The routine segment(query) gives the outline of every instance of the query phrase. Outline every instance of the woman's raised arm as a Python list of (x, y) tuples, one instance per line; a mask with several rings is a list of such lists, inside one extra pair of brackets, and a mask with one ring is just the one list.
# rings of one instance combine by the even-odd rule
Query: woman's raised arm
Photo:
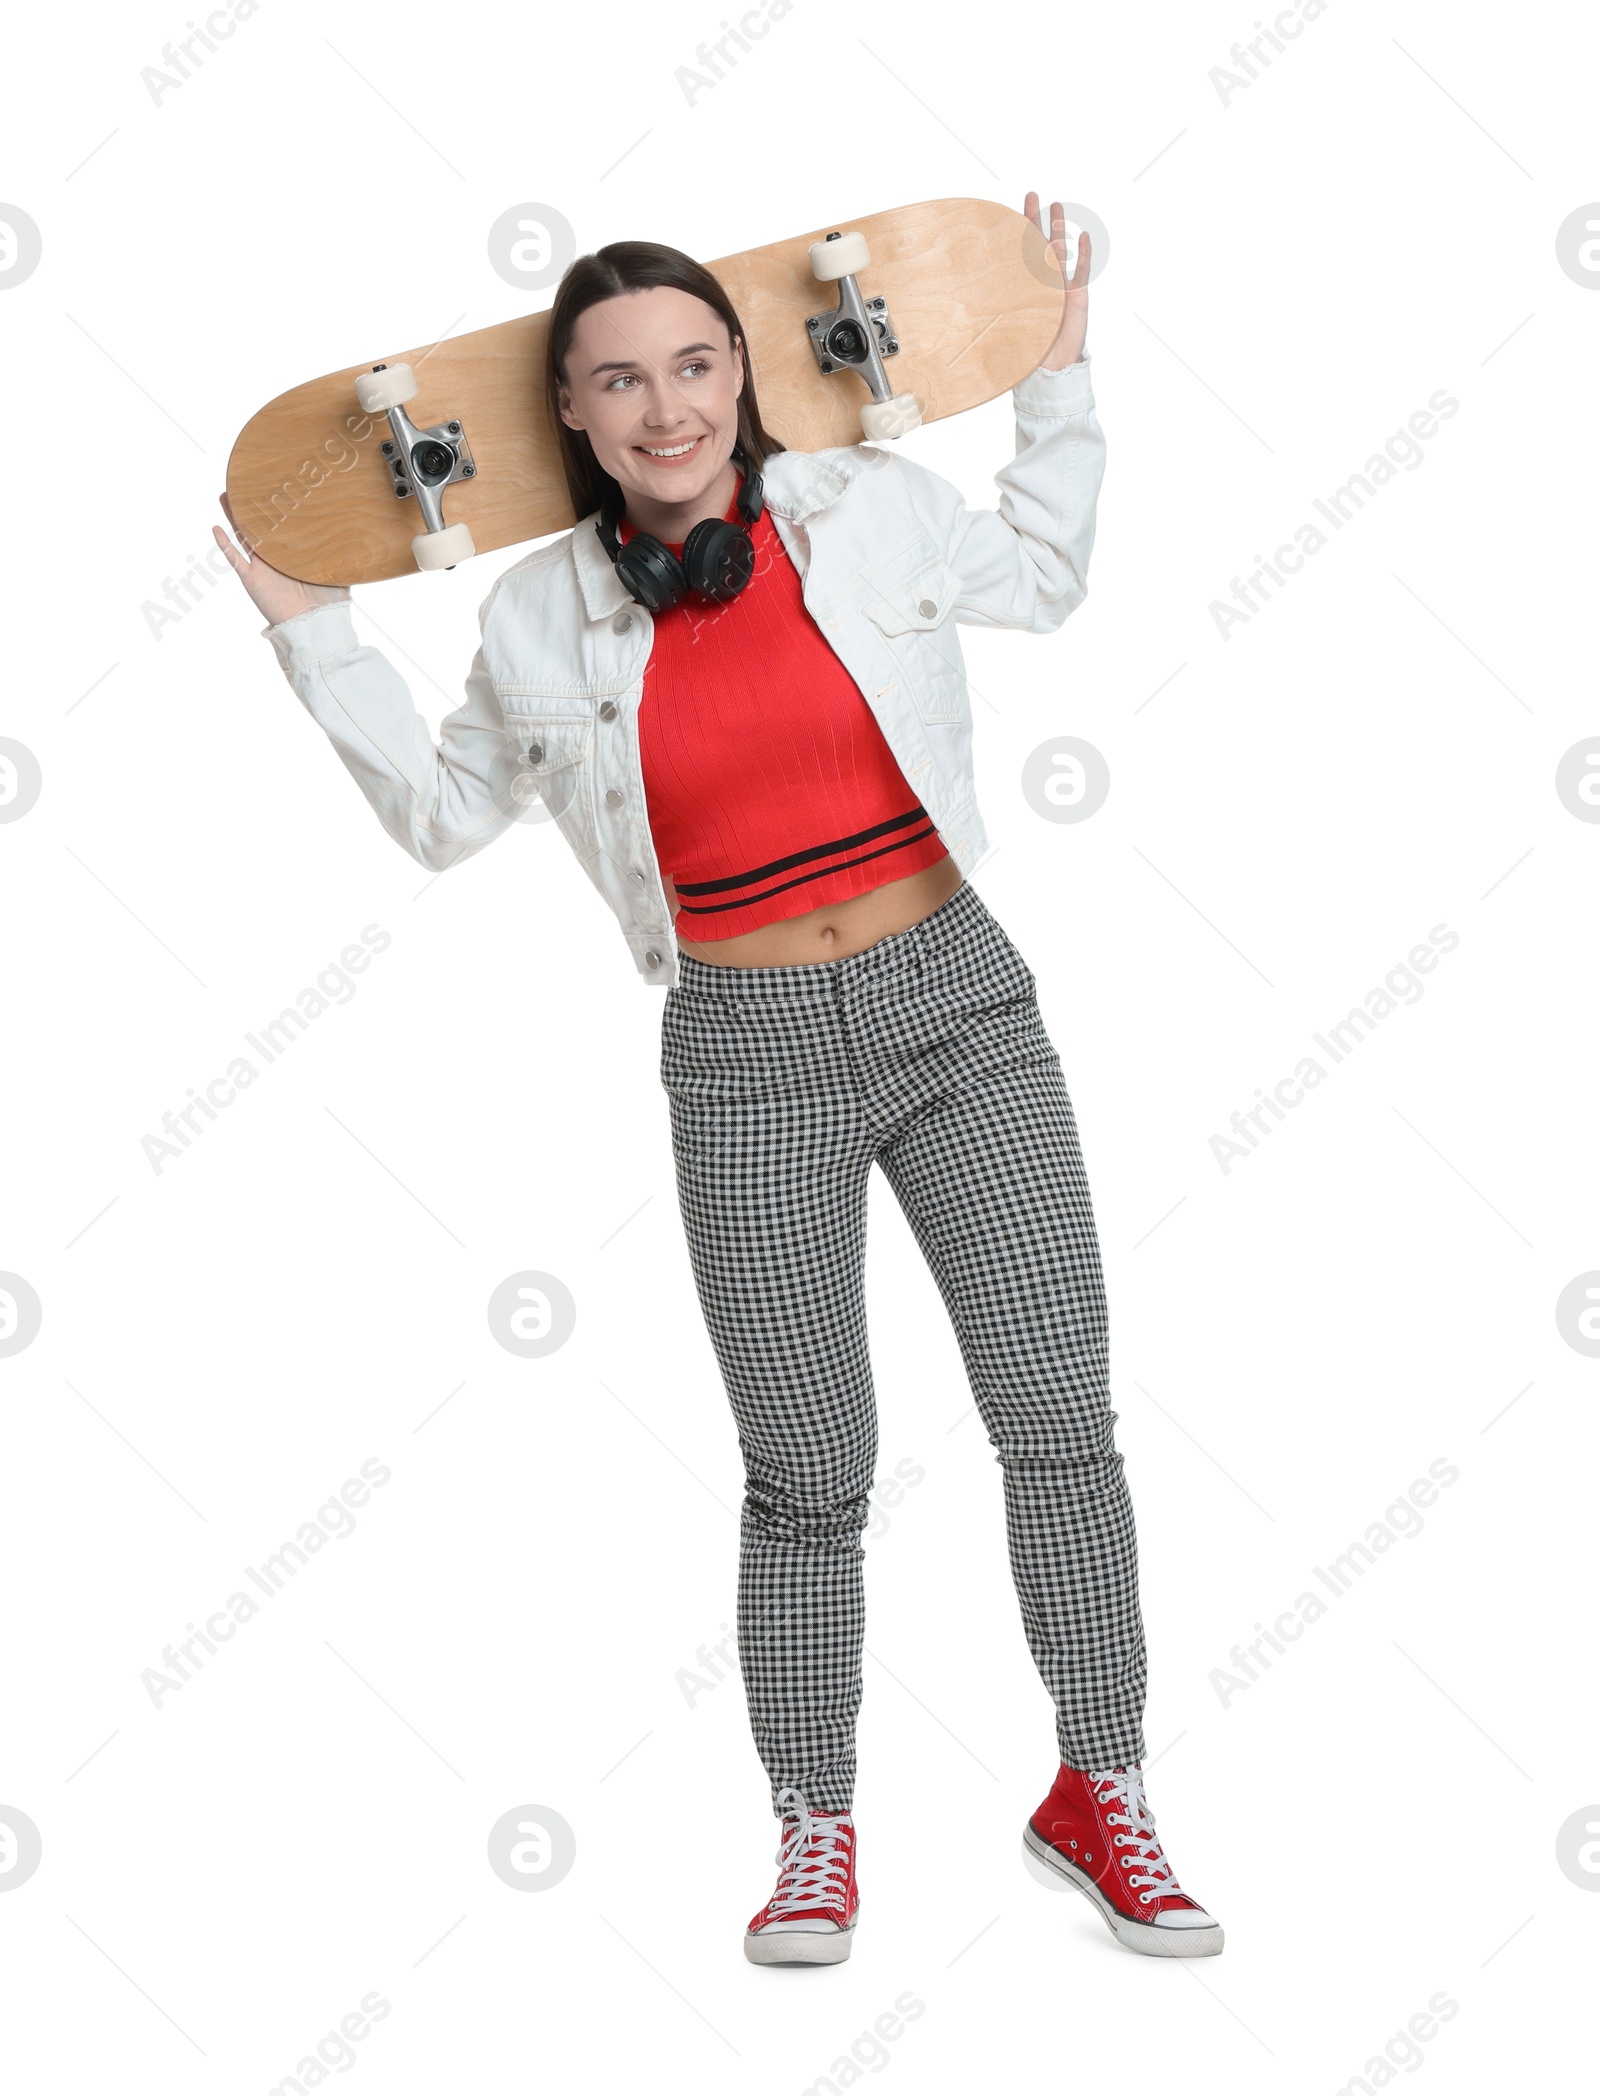
[(442, 719), (437, 743), (398, 671), (381, 652), (357, 639), (349, 589), (302, 583), (236, 550), (218, 527), (216, 535), (252, 601), (270, 622), (265, 633), (293, 690), (329, 738), (388, 833), (421, 864), (436, 872), (476, 853), (518, 819), (524, 808), (511, 789), (517, 769), (481, 644), (467, 678), (465, 703)]

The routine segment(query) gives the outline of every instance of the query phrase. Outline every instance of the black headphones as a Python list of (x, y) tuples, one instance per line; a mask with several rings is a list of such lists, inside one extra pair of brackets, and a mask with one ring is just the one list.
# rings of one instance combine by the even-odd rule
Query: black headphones
[(623, 546), (616, 535), (625, 505), (620, 485), (609, 477), (595, 529), (625, 588), (634, 600), (653, 613), (669, 608), (691, 592), (716, 603), (733, 599), (748, 585), (754, 570), (754, 550), (751, 532), (763, 509), (762, 477), (738, 446), (732, 454), (743, 470), (738, 499), (739, 524), (723, 518), (704, 518), (691, 527), (679, 557), (649, 533), (635, 532)]

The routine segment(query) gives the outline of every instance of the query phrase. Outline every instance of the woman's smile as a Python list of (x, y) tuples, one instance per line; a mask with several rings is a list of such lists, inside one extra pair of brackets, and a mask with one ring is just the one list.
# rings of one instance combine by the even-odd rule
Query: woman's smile
[(696, 458), (707, 438), (703, 434), (692, 439), (678, 440), (669, 445), (656, 446), (645, 444), (636, 444), (633, 448), (636, 453), (656, 465), (675, 466)]

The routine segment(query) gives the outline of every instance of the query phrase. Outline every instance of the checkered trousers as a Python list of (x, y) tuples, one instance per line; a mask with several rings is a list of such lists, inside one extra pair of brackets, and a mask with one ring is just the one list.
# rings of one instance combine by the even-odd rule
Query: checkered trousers
[(1040, 1019), (1033, 973), (968, 881), (925, 920), (838, 962), (735, 969), (680, 956), (678, 981), (665, 992), (660, 1077), (669, 1099), (677, 1188), (697, 1291), (738, 1429), (746, 1473), (736, 1632), (753, 1733), (774, 1794), (792, 1784), (814, 1811), (851, 1810), (863, 1634), (862, 1543), (879, 1444), (863, 1290), (869, 1171), (876, 1162), (888, 1178), (948, 1308), (977, 1407), (1002, 1472), (1009, 1552), (1027, 1643), (1056, 1708), (1059, 1756), (1073, 1767), (1107, 1767), (1142, 1759), (1146, 1652), (1138, 1599), (1135, 1526), (1109, 1399), (1107, 1308), (1090, 1196), (1060, 1061)]

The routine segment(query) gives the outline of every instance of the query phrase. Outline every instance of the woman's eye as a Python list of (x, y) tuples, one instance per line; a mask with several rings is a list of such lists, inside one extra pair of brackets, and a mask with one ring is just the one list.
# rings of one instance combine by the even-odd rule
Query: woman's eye
[[(700, 375), (709, 371), (711, 367), (706, 359), (692, 359), (680, 368), (679, 375)], [(626, 383), (636, 382), (639, 375), (632, 373), (619, 373), (612, 381), (608, 382), (607, 390), (615, 390)]]

